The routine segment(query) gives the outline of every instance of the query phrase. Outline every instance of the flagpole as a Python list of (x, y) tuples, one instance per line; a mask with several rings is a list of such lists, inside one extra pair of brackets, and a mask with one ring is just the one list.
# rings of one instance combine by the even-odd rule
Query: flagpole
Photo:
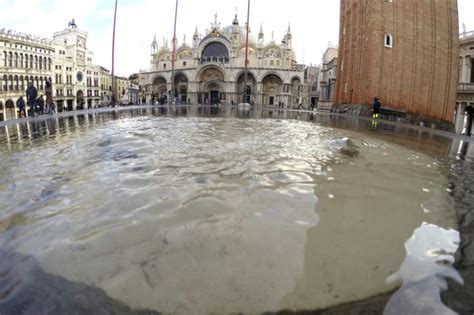
[(174, 100), (175, 94), (174, 70), (175, 70), (176, 49), (176, 40), (177, 42), (176, 35), (177, 20), (178, 8), (178, 0), (176, 0), (175, 13), (174, 26), (173, 43), (172, 62), (171, 83), (171, 90), (169, 103), (172, 104)]
[(247, 20), (246, 27), (246, 39), (245, 68), (244, 87), (243, 99), (243, 103), (247, 103), (247, 99), (248, 99), (247, 93), (248, 69), (248, 58), (249, 38), (249, 26), (250, 6), (250, 0), (248, 0)]
[(117, 8), (117, 4), (118, 0), (116, 0), (115, 3), (114, 19), (113, 28), (112, 48), (112, 96), (112, 106), (116, 107), (114, 106), (116, 105), (115, 94), (116, 85), (115, 82), (115, 71), (114, 73), (115, 67), (114, 69), (115, 63), (115, 38), (116, 22)]

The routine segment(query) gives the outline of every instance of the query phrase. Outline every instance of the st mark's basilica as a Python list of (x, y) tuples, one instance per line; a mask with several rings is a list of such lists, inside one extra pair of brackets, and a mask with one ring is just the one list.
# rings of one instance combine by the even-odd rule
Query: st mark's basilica
[[(151, 46), (152, 57), (151, 70), (140, 72), (140, 84), (143, 88), (142, 93), (146, 96), (147, 102), (154, 101), (166, 101), (172, 93), (172, 74), (174, 77), (175, 99), (177, 103), (188, 104), (240, 104), (246, 94), (246, 102), (256, 105), (283, 107), (296, 107), (302, 100), (303, 84), (305, 69), (304, 65), (297, 64), (295, 53), (292, 47), (292, 36), (290, 26), (280, 41), (276, 41), (272, 32), (272, 39), (266, 42), (262, 26), (256, 39), (249, 35), (247, 81), (245, 76), (246, 27), (240, 25), (237, 15), (230, 26), (223, 27), (218, 23), (216, 14), (214, 22), (204, 35), (200, 35), (196, 29), (190, 45), (184, 40), (176, 49), (176, 59), (174, 75), (172, 73), (172, 48), (165, 41), (160, 48), (155, 37)], [(248, 85), (245, 91), (245, 81)]]

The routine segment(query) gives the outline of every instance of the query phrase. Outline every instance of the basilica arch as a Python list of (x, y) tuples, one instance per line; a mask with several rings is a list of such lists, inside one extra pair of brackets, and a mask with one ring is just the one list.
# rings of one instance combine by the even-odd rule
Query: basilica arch
[(201, 104), (209, 104), (214, 105), (226, 100), (225, 87), (225, 78), (224, 71), (219, 67), (212, 65), (204, 68), (199, 71), (197, 78), (199, 85), (198, 102)]
[(293, 107), (297, 107), (301, 102), (302, 88), (301, 80), (298, 76), (294, 76), (291, 80), (290, 91), (291, 97), (290, 97), (288, 106), (291, 108)]
[(162, 76), (158, 76), (154, 78), (152, 82), (152, 96), (156, 96), (157, 97), (162, 96), (166, 96), (167, 94), (167, 80)]
[(239, 73), (236, 79), (236, 89), (237, 103), (241, 103), (244, 99), (244, 92), (248, 96), (244, 103), (248, 103), (252, 104), (256, 102), (256, 97), (257, 83), (255, 75), (250, 71), (247, 72), (247, 82), (246, 89), (244, 89), (245, 85), (245, 70)]
[(186, 104), (190, 102), (188, 98), (188, 90), (189, 90), (188, 86), (189, 82), (188, 78), (184, 73), (180, 72), (175, 75), (174, 79), (175, 95), (177, 99), (178, 102), (182, 104)]
[(212, 62), (221, 63), (229, 63), (230, 57), (229, 50), (227, 46), (221, 42), (217, 41), (212, 41), (206, 45), (202, 51), (200, 61), (202, 63), (208, 63)]
[(285, 105), (283, 95), (283, 81), (279, 75), (272, 73), (268, 73), (263, 77), (262, 82), (263, 95), (262, 96), (262, 104), (265, 106), (273, 106), (282, 107)]

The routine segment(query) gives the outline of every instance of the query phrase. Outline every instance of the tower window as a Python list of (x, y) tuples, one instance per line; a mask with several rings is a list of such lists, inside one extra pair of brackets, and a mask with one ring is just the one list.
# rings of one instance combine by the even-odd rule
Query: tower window
[(385, 38), (384, 43), (385, 47), (390, 48), (394, 47), (393, 46), (393, 37), (390, 33), (386, 33), (388, 34), (385, 34)]

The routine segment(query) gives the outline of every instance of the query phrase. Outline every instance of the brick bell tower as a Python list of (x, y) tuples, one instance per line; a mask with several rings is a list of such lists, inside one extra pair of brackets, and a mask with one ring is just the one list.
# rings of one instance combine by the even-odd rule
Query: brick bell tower
[(383, 107), (389, 108), (423, 117), (449, 122), (453, 121), (455, 108), (457, 84), (458, 80), (459, 44), (458, 8), (456, 0), (341, 0), (339, 52), (339, 62), (335, 104), (371, 104), (373, 97), (377, 96), (381, 99)]

